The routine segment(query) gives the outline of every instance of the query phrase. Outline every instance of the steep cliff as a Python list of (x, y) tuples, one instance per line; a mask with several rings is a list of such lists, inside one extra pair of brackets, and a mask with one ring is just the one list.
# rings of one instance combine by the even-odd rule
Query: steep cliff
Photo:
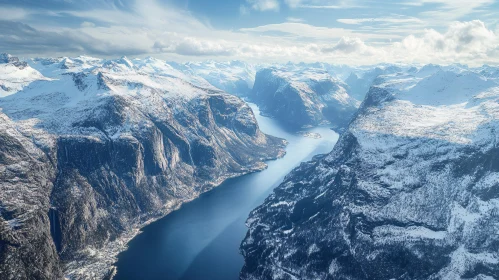
[[(0, 250), (0, 270), (7, 279), (57, 279), (65, 275), (75, 279), (101, 278), (112, 275), (112, 267), (116, 254), (121, 251), (140, 226), (177, 208), (183, 203), (216, 186), (228, 178), (263, 169), (265, 160), (283, 155), (284, 140), (264, 135), (259, 129), (251, 109), (241, 100), (210, 86), (202, 79), (176, 72), (165, 63), (153, 59), (131, 61), (126, 58), (105, 61), (83, 57), (73, 59), (34, 60), (24, 67), (36, 75), (18, 91), (0, 100), (3, 121), (0, 131), (0, 208), (1, 213)], [(12, 68), (14, 62), (0, 63), (0, 68)]]
[(332, 77), (324, 70), (312, 68), (295, 69), (283, 68), (267, 68), (261, 70), (257, 73), (255, 83), (250, 99), (259, 105), (263, 113), (270, 115), (287, 125), (294, 128), (300, 128), (306, 126), (314, 126), (322, 124), (332, 124), (337, 127), (342, 127), (346, 126), (357, 109), (360, 103), (349, 95), (343, 82)]
[(499, 222), (499, 169), (497, 137), (499, 114), (499, 88), (496, 83), (471, 72), (458, 73), (438, 71), (424, 79), (411, 74), (378, 77), (356, 116), (331, 153), (301, 166), (291, 173), (265, 202), (252, 212), (247, 222), (250, 230), (240, 247), (246, 261), (240, 279), (495, 279), (499, 278), (499, 237), (497, 233)]

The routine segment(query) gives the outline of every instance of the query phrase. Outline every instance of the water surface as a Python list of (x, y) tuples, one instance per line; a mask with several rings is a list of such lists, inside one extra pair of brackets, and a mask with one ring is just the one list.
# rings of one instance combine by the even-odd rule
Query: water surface
[(268, 163), (268, 170), (228, 180), (213, 190), (202, 195), (197, 199), (183, 205), (180, 209), (145, 227), (142, 233), (129, 243), (129, 249), (119, 255), (117, 265), (118, 273), (114, 279), (123, 280), (127, 279), (148, 280), (237, 280), (244, 261), (239, 252), (239, 246), (247, 231), (245, 222), (250, 212), (264, 201), (265, 199), (292, 169), (304, 161), (309, 160), (315, 155), (330, 152), (338, 139), (338, 134), (326, 127), (309, 129), (305, 131), (320, 134), (323, 138), (316, 139), (287, 131), (275, 120), (260, 115), (257, 107), (252, 105), (261, 130), (265, 133), (286, 139), (289, 143), (285, 157)]

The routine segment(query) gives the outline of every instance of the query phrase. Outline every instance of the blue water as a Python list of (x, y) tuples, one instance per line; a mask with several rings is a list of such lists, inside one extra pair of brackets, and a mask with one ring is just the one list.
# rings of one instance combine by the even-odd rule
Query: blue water
[(307, 131), (321, 134), (322, 138), (314, 139), (284, 130), (275, 120), (260, 115), (257, 107), (252, 105), (261, 130), (265, 133), (286, 139), (289, 143), (285, 157), (268, 163), (268, 170), (228, 180), (213, 190), (202, 195), (197, 199), (184, 205), (178, 210), (143, 228), (143, 232), (130, 242), (128, 250), (119, 255), (117, 264), (118, 272), (115, 279), (167, 280), (237, 280), (244, 261), (239, 252), (239, 246), (247, 231), (245, 222), (250, 212), (264, 201), (272, 191), (294, 167), (318, 154), (330, 152), (338, 139), (338, 134), (327, 128), (314, 128)]

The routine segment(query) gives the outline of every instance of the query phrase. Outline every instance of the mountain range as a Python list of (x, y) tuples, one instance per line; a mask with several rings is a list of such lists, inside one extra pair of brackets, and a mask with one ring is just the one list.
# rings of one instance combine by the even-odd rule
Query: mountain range
[(164, 216), (229, 178), (265, 169), (265, 161), (283, 157), (287, 141), (263, 133), (246, 101), (255, 103), (265, 115), (273, 117), (293, 132), (312, 126), (328, 126), (343, 134), (332, 151), (296, 168), (263, 204), (252, 212), (247, 222), (249, 231), (240, 248), (245, 260), (240, 279), (499, 279), (499, 168), (497, 138), (499, 111), (499, 68), (492, 66), (473, 68), (461, 65), (380, 65), (356, 67), (315, 63), (255, 65), (241, 61), (176, 63), (153, 59), (103, 59), (88, 57), (35, 58), (24, 61), (4, 53), (0, 59), (0, 271), (3, 279), (112, 279), (117, 255), (143, 226)]

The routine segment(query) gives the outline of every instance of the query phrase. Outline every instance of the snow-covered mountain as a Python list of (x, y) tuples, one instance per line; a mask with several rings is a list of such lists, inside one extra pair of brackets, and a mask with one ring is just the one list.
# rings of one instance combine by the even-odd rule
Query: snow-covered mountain
[(350, 93), (353, 97), (359, 100), (363, 100), (365, 96), (369, 90), (371, 86), (379, 76), (384, 75), (392, 74), (402, 72), (403, 70), (401, 67), (393, 65), (385, 65), (381, 66), (378, 66), (374, 68), (362, 69), (353, 72), (345, 79), (345, 83), (348, 85)]
[(224, 91), (240, 97), (247, 97), (254, 85), (256, 72), (260, 67), (259, 66), (240, 61), (221, 62), (211, 61), (206, 61), (204, 62), (191, 62), (183, 64), (180, 64), (173, 62), (168, 63), (178, 70), (187, 73), (193, 74), (203, 78), (212, 85)]
[(359, 106), (360, 102), (350, 96), (346, 89), (347, 85), (337, 79), (331, 77), (327, 71), (315, 68), (303, 68), (273, 67), (263, 69), (258, 72), (253, 90), (250, 96), (251, 100), (260, 106), (262, 112), (276, 118), (284, 124), (297, 128), (305, 126), (314, 126), (322, 124), (331, 124), (337, 127), (341, 127), (346, 125)]
[(493, 81), (471, 71), (458, 73), (439, 69), (427, 75), (417, 75), (418, 70), (378, 77), (368, 93), (356, 116), (331, 153), (304, 164), (292, 172), (265, 202), (252, 212), (247, 222), (249, 231), (240, 248), (246, 260), (240, 279), (495, 279), (499, 279), (499, 163), (497, 138), (499, 129), (499, 86)]
[(63, 275), (73, 279), (101, 278), (112, 274), (116, 255), (125, 248), (126, 242), (136, 234), (139, 227), (176, 209), (183, 203), (216, 186), (226, 179), (265, 168), (264, 160), (278, 157), (283, 154), (284, 140), (265, 135), (261, 132), (251, 109), (243, 101), (212, 86), (201, 77), (186, 74), (161, 61), (150, 58), (143, 60), (130, 60), (125, 57), (115, 60), (104, 60), (87, 57), (46, 59), (34, 59), (26, 63), (5, 55), (0, 65), (0, 83), (4, 89), (0, 103), (0, 270), (3, 279), (61, 279)]
[(7, 54), (0, 54), (0, 98), (13, 94), (21, 90), (33, 81), (45, 79), (45, 78), (42, 74), (28, 66), (26, 62), (20, 62), (17, 57), (13, 57)]

